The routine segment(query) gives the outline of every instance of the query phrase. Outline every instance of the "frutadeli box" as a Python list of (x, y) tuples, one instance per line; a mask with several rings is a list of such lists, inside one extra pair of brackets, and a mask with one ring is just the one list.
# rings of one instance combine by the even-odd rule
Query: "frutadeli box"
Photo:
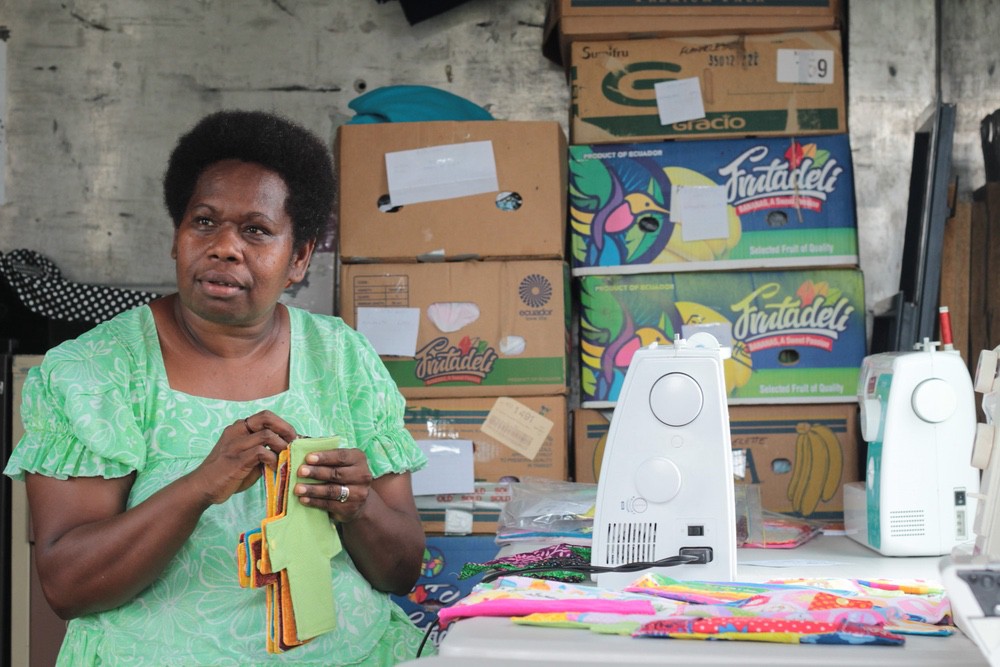
[(730, 0), (700, 0), (696, 3), (689, 0), (549, 0), (543, 32), (543, 54), (558, 64), (569, 64), (569, 45), (576, 41), (617, 40), (690, 35), (739, 34), (801, 30), (822, 30), (839, 28), (841, 21), (841, 3), (837, 0), (755, 0), (751, 2), (734, 2)]
[(573, 274), (771, 268), (838, 265), (851, 267), (859, 262), (852, 162), (847, 134), (825, 136), (677, 141), (624, 144), (571, 145), (569, 149), (570, 249)]
[(863, 276), (857, 269), (820, 269), (810, 270), (591, 275), (578, 278), (580, 318), (579, 337), (582, 407), (605, 408), (615, 404), (634, 351), (651, 343), (670, 344), (676, 334), (686, 339), (698, 332), (710, 333), (731, 350), (731, 357), (723, 362), (729, 404), (855, 402), (859, 369), (866, 352), (865, 306)]
[(574, 144), (615, 143), (669, 139), (802, 135), (843, 133), (847, 132), (846, 101), (840, 34), (836, 31), (806, 31), (775, 34), (702, 36), (572, 43), (570, 142)]
[(470, 440), (473, 444), (474, 477), (477, 482), (510, 482), (530, 477), (565, 481), (568, 475), (567, 400), (566, 395), (506, 397), (427, 399), (408, 399), (404, 416), (406, 427), (416, 440)]
[[(858, 432), (858, 411), (856, 403), (838, 404), (743, 405), (729, 407), (731, 445), (734, 453), (734, 472), (737, 483), (759, 485), (763, 510), (816, 519), (839, 520), (843, 518), (843, 484), (864, 479), (860, 466), (860, 442)], [(610, 423), (611, 412), (577, 408), (573, 413), (575, 482), (597, 483)], [(806, 447), (810, 448), (809, 458), (798, 458)]]
[(375, 340), (388, 334), (396, 338), (416, 341), (408, 349), (386, 353), (387, 346), (374, 345), (403, 395), (409, 398), (552, 395), (567, 392), (568, 340), (568, 266), (562, 261), (466, 261), (460, 262), (397, 264), (346, 264), (341, 266), (340, 315), (348, 324)]
[[(536, 258), (562, 259), (565, 255), (565, 230), (566, 138), (559, 123), (548, 121), (430, 121), (345, 125), (338, 128), (335, 150), (338, 167), (338, 203), (340, 257), (344, 263), (433, 261), (477, 258), (494, 260)], [(488, 146), (500, 191), (449, 197), (396, 206), (391, 203), (386, 155), (417, 151), (434, 151), (436, 165), (469, 158), (481, 168), (482, 156), (467, 157), (463, 149), (476, 145)], [(454, 175), (442, 165), (442, 175)], [(468, 173), (459, 169), (461, 178)]]

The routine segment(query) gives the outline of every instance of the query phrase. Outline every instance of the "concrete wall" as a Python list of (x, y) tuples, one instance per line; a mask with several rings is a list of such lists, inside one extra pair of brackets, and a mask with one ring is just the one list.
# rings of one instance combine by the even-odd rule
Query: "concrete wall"
[[(409, 26), (398, 3), (369, 0), (0, 0), (0, 24), (7, 28), (6, 202), (0, 209), (0, 252), (22, 247), (39, 250), (54, 260), (69, 280), (120, 285), (170, 285), (174, 276), (168, 254), (171, 226), (161, 203), (160, 180), (166, 157), (177, 136), (205, 113), (224, 107), (256, 107), (281, 111), (332, 140), (336, 127), (354, 114), (346, 105), (365, 90), (402, 82), (432, 85), (461, 95), (489, 109), (496, 118), (567, 121), (568, 92), (562, 70), (541, 57), (540, 46), (545, 0), (473, 0), (416, 26)], [(922, 111), (933, 101), (936, 87), (935, 0), (853, 0), (850, 5), (848, 53), (850, 127), (854, 154), (862, 259), (869, 305), (893, 293), (897, 288), (906, 204), (912, 132)], [(959, 126), (954, 163), (964, 197), (983, 181), (978, 120), (1000, 106), (994, 70), (1000, 51), (1000, 15), (993, 0), (941, 0), (941, 86), (945, 100), (959, 103)]]

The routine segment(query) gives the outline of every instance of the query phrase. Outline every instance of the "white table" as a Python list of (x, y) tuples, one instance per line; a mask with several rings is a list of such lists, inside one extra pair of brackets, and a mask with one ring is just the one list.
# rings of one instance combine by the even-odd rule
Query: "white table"
[[(641, 639), (576, 630), (516, 625), (506, 618), (472, 618), (454, 622), (439, 647), (439, 656), (412, 662), (423, 666), (536, 667), (558, 664), (593, 665), (681, 665), (704, 666), (741, 665), (830, 665), (858, 667), (898, 664), (912, 666), (983, 666), (988, 664), (973, 642), (959, 632), (950, 637), (924, 637), (907, 635), (904, 646), (791, 645), (759, 642)], [(789, 550), (739, 549), (737, 578), (742, 581), (764, 581), (770, 579), (803, 576), (860, 578), (916, 578), (939, 583), (939, 557), (886, 558), (842, 536), (821, 536), (798, 548)], [(788, 561), (789, 567), (765, 567), (758, 563)]]

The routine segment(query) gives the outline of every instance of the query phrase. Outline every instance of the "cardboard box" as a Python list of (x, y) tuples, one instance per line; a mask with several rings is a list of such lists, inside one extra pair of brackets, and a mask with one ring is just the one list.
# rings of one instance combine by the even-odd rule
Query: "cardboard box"
[(568, 267), (563, 261), (471, 262), (359, 265), (342, 265), (340, 314), (349, 325), (372, 337), (376, 334), (407, 335), (412, 327), (383, 326), (379, 332), (358, 327), (359, 308), (375, 309), (362, 314), (389, 318), (418, 311), (415, 352), (382, 357), (403, 395), (410, 398), (553, 395), (567, 392), (568, 343)]
[(506, 503), (511, 500), (511, 482), (477, 483), (471, 492), (459, 494), (415, 495), (415, 500), (421, 523), (425, 531), (455, 535), (486, 534), (495, 536), (501, 511)]
[(574, 145), (569, 147), (570, 247), (573, 274), (713, 270), (831, 266), (855, 266), (859, 261), (852, 162), (848, 135), (707, 140), (628, 144)]
[[(729, 406), (731, 444), (734, 454), (734, 468), (738, 483), (758, 485), (763, 510), (817, 519), (843, 520), (843, 483), (863, 480), (861, 448), (863, 444), (859, 438), (857, 404)], [(831, 482), (833, 494), (815, 504), (803, 504), (804, 497), (791, 492), (790, 485), (796, 471), (798, 440), (807, 433), (809, 437), (803, 447), (836, 447), (840, 473), (839, 481)], [(574, 455), (576, 462), (576, 482), (596, 483), (599, 477), (602, 457), (610, 424), (610, 412), (586, 409), (574, 410)], [(800, 476), (805, 475), (812, 484), (820, 484), (826, 471), (816, 458), (817, 463), (806, 468), (804, 461), (800, 462)], [(827, 442), (818, 442), (814, 438), (832, 438)]]
[(476, 482), (508, 482), (530, 477), (565, 481), (568, 475), (568, 422), (567, 399), (564, 395), (486, 398), (408, 399), (404, 416), (406, 427), (416, 440), (468, 440), (473, 442), (474, 476)]
[[(425, 631), (436, 622), (439, 610), (454, 603), (468, 595), (474, 586), (483, 578), (484, 574), (478, 574), (461, 580), (462, 570), (467, 563), (485, 563), (497, 557), (498, 549), (493, 536), (452, 536), (428, 535), (425, 550), (422, 574), (413, 588), (406, 596), (392, 595), (392, 599), (404, 610), (417, 627)], [(437, 647), (447, 633), (447, 629), (434, 628), (427, 640)]]
[(746, 34), (803, 30), (826, 30), (839, 28), (842, 22), (841, 3), (837, 0), (756, 0), (752, 2), (727, 0), (700, 0), (696, 3), (686, 0), (550, 0), (545, 19), (542, 51), (545, 56), (558, 64), (568, 64), (570, 45), (575, 41), (592, 41), (699, 35)]
[(598, 480), (613, 409), (602, 410), (583, 408), (576, 408), (572, 414), (573, 445), (571, 452), (571, 458), (573, 462), (574, 482), (595, 484)]
[(676, 334), (685, 338), (704, 330), (732, 349), (732, 358), (723, 361), (729, 404), (768, 403), (822, 403), (855, 402), (860, 365), (866, 353), (865, 298), (861, 271), (851, 269), (680, 273), (592, 276), (579, 277), (581, 378), (582, 407), (600, 408), (614, 406), (634, 350), (654, 342), (670, 344)]
[[(335, 151), (338, 164), (340, 248), (342, 262), (410, 262), (419, 260), (565, 258), (565, 230), (566, 138), (559, 123), (548, 121), (435, 121), (428, 122), (345, 125), (338, 127)], [(386, 153), (465, 144), (472, 142), (490, 142), (500, 191), (394, 206), (390, 205)]]
[[(830, 134), (847, 132), (845, 81), (839, 31), (821, 31), (755, 35), (734, 35), (572, 43), (570, 141), (574, 144), (611, 143), (673, 139)], [(690, 95), (680, 96), (671, 88), (694, 82)], [(704, 115), (691, 110), (692, 102), (700, 102)]]

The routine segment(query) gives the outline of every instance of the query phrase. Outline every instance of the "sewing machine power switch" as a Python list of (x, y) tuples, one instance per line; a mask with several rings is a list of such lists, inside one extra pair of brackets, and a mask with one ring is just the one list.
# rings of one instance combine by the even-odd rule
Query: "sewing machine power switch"
[(957, 406), (957, 400), (954, 390), (946, 381), (940, 378), (930, 378), (919, 383), (914, 389), (911, 396), (911, 403), (914, 413), (922, 420), (929, 423), (937, 423), (944, 422), (952, 416)]

